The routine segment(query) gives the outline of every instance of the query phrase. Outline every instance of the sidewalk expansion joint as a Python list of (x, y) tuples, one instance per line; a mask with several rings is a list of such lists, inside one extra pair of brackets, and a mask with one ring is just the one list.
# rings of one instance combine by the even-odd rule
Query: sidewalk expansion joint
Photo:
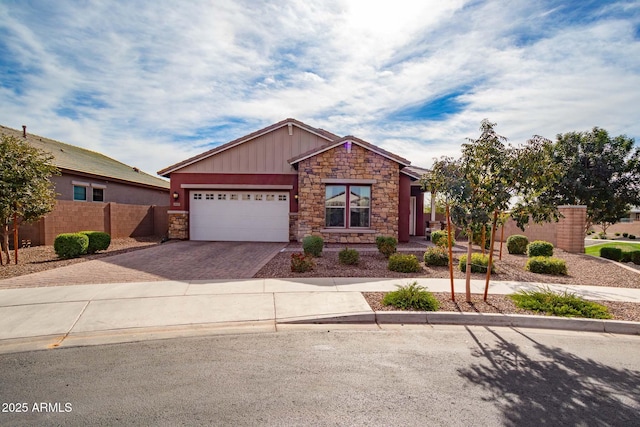
[(71, 326), (65, 334), (56, 342), (48, 346), (49, 349), (54, 349), (60, 346), (65, 339), (67, 338), (82, 316), (86, 310), (91, 301), (87, 301), (81, 311), (76, 318)]

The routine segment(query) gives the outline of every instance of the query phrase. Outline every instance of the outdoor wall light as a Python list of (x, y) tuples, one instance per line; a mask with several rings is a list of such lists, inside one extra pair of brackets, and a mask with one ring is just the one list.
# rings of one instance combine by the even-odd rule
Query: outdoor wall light
[(172, 195), (174, 200), (178, 200), (179, 198), (179, 193), (176, 191), (174, 191)]
[(347, 140), (345, 143), (345, 148), (346, 146), (347, 153), (351, 153), (352, 143), (350, 140)]

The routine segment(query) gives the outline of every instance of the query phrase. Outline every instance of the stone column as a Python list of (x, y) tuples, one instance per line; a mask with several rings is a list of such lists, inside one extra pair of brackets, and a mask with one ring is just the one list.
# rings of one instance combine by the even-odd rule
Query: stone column
[(188, 217), (188, 211), (168, 211), (168, 218), (169, 228), (168, 235), (169, 239), (180, 239), (184, 240), (189, 238), (188, 232), (189, 228)]
[(584, 244), (585, 232), (584, 228), (586, 221), (586, 206), (580, 205), (566, 205), (558, 207), (561, 216), (557, 228), (557, 247), (571, 253), (584, 253)]

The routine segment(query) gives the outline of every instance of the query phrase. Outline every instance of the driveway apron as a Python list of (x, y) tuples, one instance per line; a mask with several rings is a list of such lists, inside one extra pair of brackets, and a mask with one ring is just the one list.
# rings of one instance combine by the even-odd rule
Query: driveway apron
[(0, 281), (0, 288), (73, 285), (80, 284), (135, 282), (166, 280), (185, 281), (189, 280), (240, 279), (250, 278), (275, 255), (285, 247), (286, 243), (250, 242), (211, 242), (182, 241), (166, 243), (162, 245), (71, 265), (28, 275), (7, 279)]

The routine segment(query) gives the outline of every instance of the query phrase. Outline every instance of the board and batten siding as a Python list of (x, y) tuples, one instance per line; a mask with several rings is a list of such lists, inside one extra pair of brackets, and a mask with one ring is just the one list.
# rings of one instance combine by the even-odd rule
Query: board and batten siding
[(246, 174), (297, 174), (287, 160), (300, 154), (327, 144), (327, 140), (296, 126), (292, 126), (293, 134), (289, 135), (288, 126), (280, 128), (202, 160), (198, 162), (180, 169), (177, 173), (223, 173)]

